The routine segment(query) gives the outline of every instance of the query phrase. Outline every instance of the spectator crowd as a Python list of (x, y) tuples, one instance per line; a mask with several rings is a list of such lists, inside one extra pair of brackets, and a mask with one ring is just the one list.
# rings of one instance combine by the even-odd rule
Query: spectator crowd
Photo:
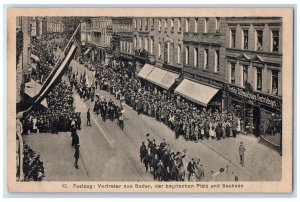
[[(122, 102), (124, 102), (137, 111), (138, 115), (143, 114), (150, 116), (163, 123), (173, 130), (176, 138), (182, 137), (188, 141), (197, 141), (207, 139), (213, 139), (220, 140), (224, 138), (235, 137), (237, 136), (241, 129), (241, 123), (240, 119), (232, 114), (223, 113), (218, 109), (203, 107), (195, 104), (180, 96), (174, 94), (173, 92), (165, 90), (153, 85), (148, 82), (138, 78), (130, 71), (125, 68), (118, 66), (114, 68), (109, 66), (99, 66), (96, 68), (94, 80), (92, 94), (96, 91), (93, 89), (105, 90), (109, 92)], [(92, 93), (86, 93), (90, 95)]]

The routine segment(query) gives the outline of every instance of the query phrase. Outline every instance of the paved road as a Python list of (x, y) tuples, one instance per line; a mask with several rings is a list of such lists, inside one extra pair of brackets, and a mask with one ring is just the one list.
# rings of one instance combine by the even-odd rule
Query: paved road
[[(205, 180), (211, 180), (211, 173), (216, 173), (222, 168), (229, 166), (228, 172), (220, 174), (213, 180), (220, 181), (233, 181), (236, 175), (240, 181), (249, 180), (276, 180), (280, 179), (281, 167), (281, 158), (278, 153), (258, 143), (256, 138), (242, 135), (239, 136), (235, 139), (225, 139), (220, 141), (208, 140), (196, 143), (185, 140), (181, 138), (176, 140), (172, 131), (162, 123), (158, 122), (152, 118), (144, 115), (139, 115), (133, 110), (129, 106), (125, 105), (125, 127), (122, 132), (115, 122), (108, 121), (104, 122), (96, 115), (92, 112), (92, 127), (86, 126), (86, 113), (88, 108), (93, 109), (94, 104), (89, 101), (84, 101), (76, 94), (74, 94), (76, 110), (82, 113), (82, 130), (79, 131), (81, 150), (81, 159), (79, 163), (80, 169), (76, 170), (73, 165), (74, 159), (74, 150), (71, 146), (71, 140), (70, 133), (60, 133), (59, 135), (47, 134), (32, 134), (24, 138), (32, 148), (40, 154), (46, 169), (46, 176), (45, 180), (91, 180), (146, 181), (153, 180), (152, 174), (146, 172), (144, 167), (139, 158), (139, 148), (142, 141), (146, 141), (145, 133), (150, 133), (150, 137), (155, 139), (158, 144), (163, 138), (168, 142), (174, 151), (182, 151), (187, 148), (187, 155), (184, 159), (185, 168), (191, 158), (201, 159), (205, 172)], [(245, 168), (239, 165), (238, 147), (240, 141), (243, 141), (247, 149), (246, 155)], [(92, 77), (92, 72), (88, 71), (81, 65), (73, 61), (71, 65), (75, 71), (81, 72), (86, 71), (90, 78)], [(102, 95), (107, 99), (111, 99), (120, 102), (107, 92), (98, 90), (97, 92)]]

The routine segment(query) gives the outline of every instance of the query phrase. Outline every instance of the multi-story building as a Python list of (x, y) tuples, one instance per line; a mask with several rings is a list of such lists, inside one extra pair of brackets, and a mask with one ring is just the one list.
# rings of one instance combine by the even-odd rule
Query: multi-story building
[(241, 18), (226, 18), (226, 57), (225, 66), (228, 95), (228, 107), (229, 111), (233, 110), (240, 116), (243, 123), (243, 130), (252, 129), (256, 135), (271, 133), (273, 134), (278, 133), (281, 127), (273, 127), (278, 124), (273, 121), (281, 121), (282, 92), (282, 19), (273, 17), (255, 18), (255, 17)]
[(143, 68), (138, 75), (139, 77), (149, 81), (154, 84), (164, 89), (170, 89), (177, 82), (179, 77), (182, 72), (183, 63), (182, 58), (183, 36), (183, 31), (182, 27), (183, 23), (183, 18), (179, 17), (156, 17), (152, 18), (137, 18), (134, 23), (134, 27), (138, 34), (136, 38), (134, 38), (134, 47), (141, 52), (145, 52), (148, 57), (148, 63), (153, 65), (146, 64)]
[(31, 17), (30, 20), (30, 27), (31, 35), (32, 37), (36, 37), (39, 36), (39, 27), (40, 29), (39, 24), (39, 20), (35, 17)]
[(38, 23), (39, 27), (38, 29), (39, 31), (38, 36), (43, 36), (47, 34), (47, 22), (46, 18), (42, 17), (38, 17)]
[(60, 33), (64, 32), (65, 28), (64, 24), (61, 18), (51, 17), (49, 17), (47, 21), (47, 33)]
[(114, 57), (113, 58), (113, 65), (114, 65), (119, 62), (119, 59), (122, 59), (121, 66), (128, 66), (128, 62), (132, 61), (133, 59), (131, 55), (133, 54), (133, 18), (131, 17), (113, 17), (112, 20), (112, 40), (111, 44)]
[[(182, 52), (183, 60), (183, 77), (185, 80), (178, 89), (178, 93), (185, 97), (186, 97), (201, 105), (208, 106), (221, 111), (224, 107), (225, 94), (224, 93), (223, 88), (225, 81), (225, 50), (226, 52), (225, 43), (226, 23), (224, 18), (216, 17), (191, 17), (184, 19), (183, 28), (184, 35), (183, 38), (183, 54)], [(192, 88), (190, 95), (186, 92), (180, 92), (180, 88), (184, 88), (184, 85), (188, 85)], [(198, 94), (194, 92), (200, 92)]]
[(95, 62), (99, 62), (104, 61), (107, 59), (107, 50), (109, 50), (111, 45), (112, 35), (112, 22), (111, 18), (107, 17), (94, 17), (90, 18), (87, 18), (81, 22), (81, 39), (83, 47), (84, 56), (90, 59)]
[(150, 54), (153, 54), (154, 50), (154, 44), (153, 37), (149, 37), (150, 31), (150, 26), (149, 24), (150, 18), (146, 17), (135, 17), (133, 20), (133, 46), (134, 54), (136, 61), (136, 68), (139, 72), (139, 70), (146, 62), (147, 64)]

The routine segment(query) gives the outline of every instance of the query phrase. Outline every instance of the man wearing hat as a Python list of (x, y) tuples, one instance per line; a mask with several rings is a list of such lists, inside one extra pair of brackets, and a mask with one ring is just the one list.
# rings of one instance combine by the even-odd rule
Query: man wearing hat
[(143, 160), (147, 154), (147, 148), (144, 141), (143, 141), (141, 146), (140, 149), (140, 159), (142, 163), (143, 161)]
[(244, 154), (246, 150), (243, 144), (243, 142), (240, 142), (239, 151), (240, 160), (240, 164), (244, 167)]
[(87, 126), (91, 126), (90, 115), (90, 108), (88, 108), (87, 115)]
[(189, 182), (192, 175), (193, 173), (194, 175), (194, 167), (193, 169), (194, 165), (194, 162), (195, 164), (193, 157), (192, 159), (188, 164), (187, 168), (188, 174), (188, 180)]
[(78, 162), (78, 161), (80, 154), (79, 147), (81, 146), (78, 144), (76, 145), (75, 146), (75, 152), (74, 155), (75, 161), (74, 165), (75, 163), (75, 168), (78, 169), (79, 169)]

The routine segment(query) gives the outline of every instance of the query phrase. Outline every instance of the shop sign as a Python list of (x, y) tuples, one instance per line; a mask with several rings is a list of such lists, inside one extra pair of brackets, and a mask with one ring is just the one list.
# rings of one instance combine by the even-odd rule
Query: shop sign
[(228, 86), (228, 92), (229, 92), (235, 95), (240, 96), (247, 99), (252, 101), (257, 102), (268, 105), (269, 106), (273, 108), (280, 108), (281, 106), (281, 102), (279, 99), (275, 99), (267, 96), (265, 95), (260, 94), (247, 91), (243, 89), (231, 86)]
[(189, 77), (198, 81), (200, 81), (207, 84), (212, 84), (210, 85), (216, 86), (222, 88), (223, 88), (223, 83), (221, 82), (219, 82), (215, 80), (205, 77), (199, 75), (186, 72), (184, 74), (188, 77)]

